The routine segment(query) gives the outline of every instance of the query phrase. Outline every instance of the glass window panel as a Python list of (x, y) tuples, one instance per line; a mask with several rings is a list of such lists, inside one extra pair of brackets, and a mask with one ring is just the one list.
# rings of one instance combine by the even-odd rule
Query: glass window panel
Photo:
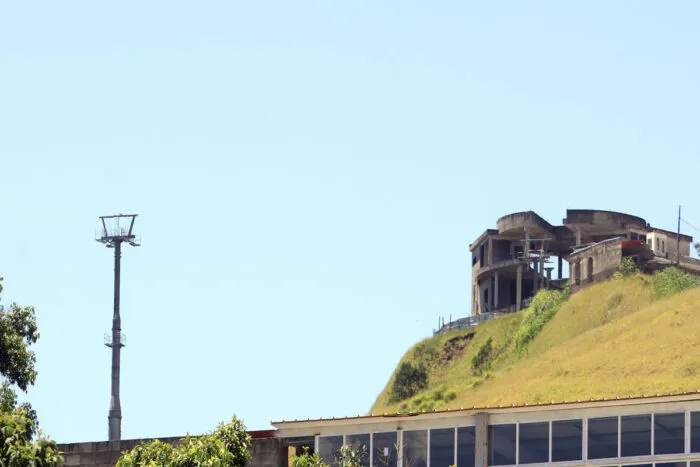
[[(684, 462), (668, 462), (666, 463), (656, 463), (655, 466), (658, 467), (686, 467), (688, 463)], [(632, 466), (635, 467), (637, 466)]]
[(427, 430), (417, 430), (413, 431), (403, 431), (403, 454), (402, 459), (404, 467), (427, 467)]
[(397, 432), (385, 432), (381, 433), (373, 433), (373, 467), (397, 467), (397, 452), (396, 448), (397, 442)]
[(475, 463), (475, 427), (457, 427), (457, 467), (474, 467)]
[(488, 439), (489, 457), (488, 461), (489, 465), (505, 465), (516, 464), (516, 424), (508, 424), (506, 425), (490, 425), (488, 428)]
[(645, 415), (625, 416), (621, 417), (621, 456), (623, 457), (647, 455), (651, 455), (651, 415)]
[(690, 462), (690, 467), (700, 467), (700, 461), (695, 461), (697, 462)]
[(602, 418), (593, 418), (588, 420), (588, 459), (612, 458), (618, 457), (618, 417), (604, 417)]
[(319, 438), (318, 442), (319, 456), (325, 463), (329, 465), (333, 463), (339, 450), (342, 446), (343, 440), (343, 436), (325, 436)]
[(519, 426), (519, 464), (536, 463), (543, 463), (549, 461), (549, 422), (543, 422), (541, 423), (521, 423)]
[(582, 420), (562, 420), (562, 421), (552, 421), (552, 462), (578, 460), (582, 460)]
[[(691, 412), (691, 452), (700, 452), (700, 412)], [(700, 467), (700, 461), (697, 466)]]
[(430, 463), (431, 467), (447, 467), (455, 464), (454, 453), (455, 435), (455, 431), (452, 427), (448, 429), (435, 429), (430, 431)]
[(360, 434), (358, 435), (346, 435), (346, 444), (350, 446), (357, 452), (360, 459), (360, 465), (364, 467), (369, 467), (370, 463), (369, 455), (370, 445), (370, 434)]
[(684, 453), (684, 433), (685, 413), (674, 413), (672, 414), (654, 414), (654, 454), (663, 454)]

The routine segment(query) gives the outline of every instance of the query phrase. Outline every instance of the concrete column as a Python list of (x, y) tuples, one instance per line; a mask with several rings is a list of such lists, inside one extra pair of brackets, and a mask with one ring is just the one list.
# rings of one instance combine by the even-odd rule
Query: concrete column
[(488, 241), (487, 263), (489, 265), (493, 264), (493, 242), (492, 238), (489, 238)]
[(582, 231), (578, 230), (576, 232), (576, 246), (582, 245), (581, 244), (581, 232)]
[(562, 268), (563, 270), (563, 264), (562, 257), (560, 256), (558, 256), (558, 279), (562, 279), (563, 277), (563, 273)]
[(539, 264), (539, 260), (535, 259), (533, 261), (533, 296), (536, 294), (539, 289), (539, 276), (538, 271), (539, 267), (538, 262)]
[(522, 272), (523, 266), (519, 264), (517, 268), (516, 285), (516, 311), (520, 311), (521, 307), (522, 297)]
[(530, 242), (530, 238), (529, 231), (526, 230), (525, 233), (524, 253), (525, 258), (529, 257)]
[(475, 416), (475, 467), (488, 467), (488, 453), (489, 449), (488, 440), (488, 413), (477, 413)]
[(494, 293), (494, 309), (497, 309), (499, 306), (498, 300), (499, 294), (499, 274), (497, 270), (494, 274), (494, 286), (495, 284)]

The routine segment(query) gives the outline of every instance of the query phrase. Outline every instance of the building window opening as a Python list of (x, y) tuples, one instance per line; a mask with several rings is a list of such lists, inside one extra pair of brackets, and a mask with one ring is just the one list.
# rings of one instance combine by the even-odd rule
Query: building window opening
[(455, 452), (455, 433), (454, 429), (450, 428), (448, 429), (435, 429), (430, 431), (430, 463), (431, 467), (448, 467), (455, 464), (454, 456)]
[(651, 415), (636, 415), (634, 416), (625, 416), (621, 417), (621, 457), (651, 455)]
[(346, 444), (354, 450), (359, 453), (359, 462), (362, 467), (370, 467), (370, 434), (358, 434), (356, 435), (346, 435)]
[(460, 467), (474, 467), (475, 463), (475, 454), (476, 456), (475, 448), (476, 444), (475, 433), (475, 427), (459, 427), (457, 430), (457, 465)]
[(519, 426), (519, 464), (540, 463), (544, 463), (549, 462), (549, 422), (542, 422), (540, 423), (521, 423)]
[(618, 417), (604, 417), (602, 418), (593, 418), (588, 420), (588, 458), (592, 459), (613, 458), (618, 457)]
[(684, 452), (684, 438), (685, 413), (674, 413), (672, 414), (654, 414), (654, 454), (675, 454)]
[(587, 279), (589, 283), (593, 281), (593, 258), (589, 257), (587, 261)]
[(343, 444), (343, 436), (325, 436), (318, 438), (318, 448), (319, 456), (326, 464), (330, 465), (335, 462), (335, 459), (339, 451)]
[(398, 454), (396, 449), (397, 443), (397, 432), (384, 432), (382, 433), (373, 433), (373, 440), (372, 465), (379, 467), (397, 467), (397, 460)]
[(427, 430), (415, 430), (411, 431), (403, 431), (403, 441), (402, 445), (403, 449), (403, 453), (402, 457), (403, 461), (403, 465), (413, 467), (427, 467)]
[(691, 452), (700, 452), (700, 412), (691, 412), (691, 425), (690, 429), (691, 431), (690, 436), (691, 448)]
[(490, 425), (488, 428), (488, 465), (511, 465), (516, 464), (516, 424), (509, 424), (507, 425)]
[(581, 460), (583, 448), (582, 445), (582, 420), (562, 420), (562, 421), (552, 421), (552, 462)]

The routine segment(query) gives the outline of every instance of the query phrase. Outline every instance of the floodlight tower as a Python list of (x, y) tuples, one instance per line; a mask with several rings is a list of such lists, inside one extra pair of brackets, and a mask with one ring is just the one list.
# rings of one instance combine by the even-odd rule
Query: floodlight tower
[(111, 394), (108, 418), (108, 439), (112, 441), (121, 439), (121, 410), (119, 390), (120, 386), (120, 349), (125, 346), (125, 339), (121, 332), (120, 303), (120, 271), (121, 249), (122, 242), (134, 246), (140, 246), (140, 240), (133, 232), (133, 226), (137, 214), (125, 215), (121, 214), (109, 216), (100, 216), (102, 227), (96, 237), (97, 242), (105, 243), (106, 248), (114, 248), (114, 307), (111, 339), (105, 335), (105, 345), (112, 349), (111, 383)]

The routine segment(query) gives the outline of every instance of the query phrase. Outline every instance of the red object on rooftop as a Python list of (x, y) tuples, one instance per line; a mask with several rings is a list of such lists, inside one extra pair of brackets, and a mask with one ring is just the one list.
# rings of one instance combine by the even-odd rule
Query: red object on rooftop
[(621, 247), (624, 248), (631, 248), (640, 247), (646, 244), (646, 241), (641, 239), (637, 239), (639, 240), (625, 240), (621, 242)]

